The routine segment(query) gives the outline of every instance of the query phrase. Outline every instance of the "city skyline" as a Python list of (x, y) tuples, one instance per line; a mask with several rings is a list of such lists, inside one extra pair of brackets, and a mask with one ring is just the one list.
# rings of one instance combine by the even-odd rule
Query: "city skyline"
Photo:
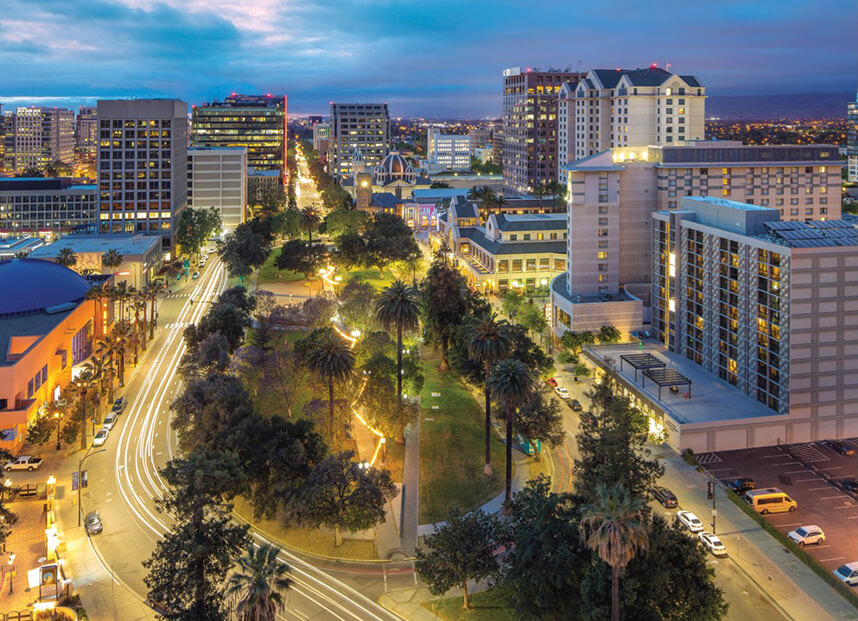
[(505, 67), (633, 68), (670, 62), (673, 71), (698, 75), (713, 96), (847, 92), (855, 89), (855, 6), (842, 1), (829, 8), (843, 19), (823, 20), (808, 2), (764, 3), (753, 7), (731, 2), (695, 7), (693, 18), (664, 37), (652, 38), (677, 16), (687, 15), (687, 6), (677, 2), (660, 5), (658, 12), (627, 1), (610, 7), (527, 7), (527, 18), (511, 3), (434, 4), (431, 9), (398, 3), (281, 3), (263, 0), (241, 4), (223, 0), (208, 3), (140, 0), (84, 2), (45, 1), (37, 5), (11, 0), (0, 22), (0, 52), (8, 59), (2, 101), (5, 108), (20, 104), (77, 105), (92, 103), (96, 98), (139, 97), (177, 97), (194, 104), (236, 92), (288, 93), (292, 113), (323, 113), (331, 101), (377, 101), (390, 103), (392, 116), (498, 116), (501, 73)]

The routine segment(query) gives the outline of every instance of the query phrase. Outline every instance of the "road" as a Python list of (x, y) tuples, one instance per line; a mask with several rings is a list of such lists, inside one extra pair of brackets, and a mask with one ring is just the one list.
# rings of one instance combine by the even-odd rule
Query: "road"
[[(198, 281), (164, 300), (159, 311), (160, 331), (140, 365), (128, 379), (125, 394), (130, 404), (112, 432), (104, 449), (92, 454), (86, 462), (90, 483), (82, 503), (84, 512), (99, 508), (104, 524), (104, 533), (91, 539), (101, 560), (118, 581), (143, 598), (147, 590), (144, 583), (145, 571), (141, 563), (150, 556), (158, 539), (169, 527), (169, 517), (157, 511), (153, 498), (161, 495), (165, 488), (157, 470), (178, 453), (175, 437), (170, 428), (169, 404), (177, 394), (181, 384), (175, 371), (184, 350), (182, 332), (188, 324), (198, 321), (226, 284), (224, 264), (213, 255)], [(284, 619), (358, 621), (368, 620), (391, 621), (398, 619), (370, 598), (377, 597), (386, 588), (414, 583), (410, 566), (325, 562), (311, 562), (284, 551), (280, 558), (291, 566), (292, 585)], [(255, 542), (265, 541), (259, 533), (252, 532)], [(327, 565), (326, 570), (319, 569), (316, 564)]]

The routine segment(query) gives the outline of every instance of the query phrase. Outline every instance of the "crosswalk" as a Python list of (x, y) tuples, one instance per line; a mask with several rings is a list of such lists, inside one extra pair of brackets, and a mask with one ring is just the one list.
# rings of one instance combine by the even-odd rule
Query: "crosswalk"
[(802, 444), (798, 444), (790, 445), (789, 452), (797, 457), (801, 461), (805, 463), (815, 463), (819, 462), (830, 461), (830, 457), (823, 453), (814, 443), (804, 443)]
[(176, 328), (185, 328), (189, 326), (194, 324), (194, 322), (173, 322), (165, 324), (165, 327), (169, 329)]
[(702, 465), (704, 465), (722, 462), (723, 460), (715, 453), (703, 453), (696, 456), (697, 462)]
[(189, 297), (190, 294), (187, 292), (178, 292), (174, 293), (171, 293), (166, 296), (164, 296), (168, 299), (172, 299), (185, 298)]

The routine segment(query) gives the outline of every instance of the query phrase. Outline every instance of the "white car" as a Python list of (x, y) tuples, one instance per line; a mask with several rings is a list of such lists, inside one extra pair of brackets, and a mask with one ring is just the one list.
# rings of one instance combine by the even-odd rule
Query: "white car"
[(694, 514), (688, 511), (679, 511), (676, 515), (676, 519), (680, 521), (687, 528), (693, 533), (701, 533), (704, 529), (703, 522)]
[(835, 570), (833, 572), (836, 577), (851, 586), (858, 585), (858, 562), (852, 562), (840, 566)]
[(812, 544), (822, 544), (825, 540), (825, 535), (822, 529), (815, 525), (808, 525), (806, 526), (802, 526), (788, 533), (788, 537), (801, 546)]
[(117, 416), (114, 412), (104, 418), (103, 424), (103, 428), (110, 430), (114, 427), (117, 421)]
[(571, 397), (570, 396), (567, 389), (561, 386), (559, 386), (554, 389), (556, 394), (562, 399), (567, 400)]
[(103, 446), (108, 438), (109, 433), (109, 429), (101, 428), (96, 434), (93, 439), (93, 446)]
[(715, 534), (708, 532), (700, 532), (698, 535), (698, 539), (715, 557), (727, 557), (727, 552), (725, 546)]

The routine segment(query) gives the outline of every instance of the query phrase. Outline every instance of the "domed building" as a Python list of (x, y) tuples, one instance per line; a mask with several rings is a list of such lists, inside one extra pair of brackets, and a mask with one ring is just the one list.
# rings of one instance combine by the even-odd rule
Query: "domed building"
[(382, 210), (389, 211), (393, 209), (395, 204), (402, 204), (409, 201), (415, 189), (428, 189), (432, 183), (429, 178), (418, 174), (405, 157), (396, 151), (392, 151), (378, 164), (369, 171), (359, 150), (354, 156), (353, 177), (343, 181), (343, 187), (355, 198), (358, 208), (374, 211)]
[(94, 340), (103, 336), (112, 317), (112, 306), (105, 300), (89, 299), (88, 293), (95, 286), (109, 281), (110, 277), (85, 278), (72, 270), (53, 262), (33, 259), (14, 259), (0, 262), (0, 320), (0, 447), (15, 454), (20, 451), (26, 436), (27, 425), (35, 418), (46, 403), (58, 398), (63, 387), (71, 381), (74, 369), (92, 355)]
[(412, 186), (416, 184), (417, 176), (413, 168), (398, 152), (395, 151), (388, 154), (374, 169), (374, 184), (386, 187), (397, 181), (402, 181), (406, 184)]

